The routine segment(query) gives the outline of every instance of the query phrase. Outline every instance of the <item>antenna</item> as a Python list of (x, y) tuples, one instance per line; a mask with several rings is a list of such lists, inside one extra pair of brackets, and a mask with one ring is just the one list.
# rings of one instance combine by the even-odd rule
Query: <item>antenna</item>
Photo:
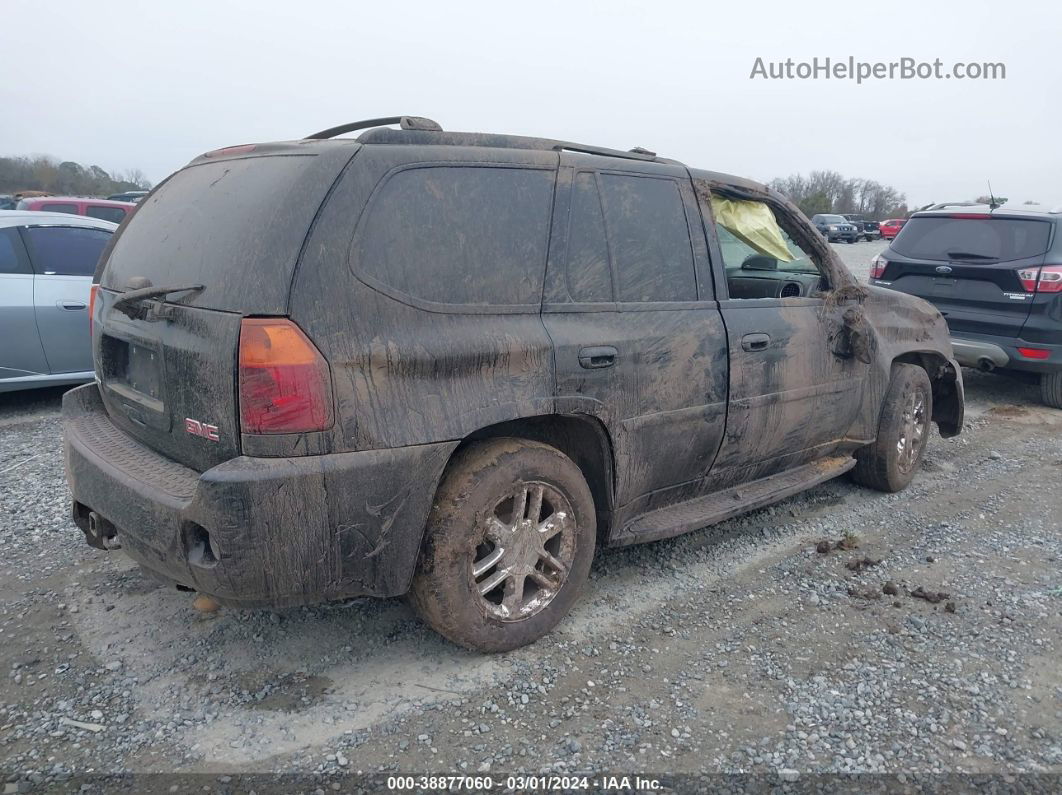
[(1001, 206), (1000, 204), (997, 204), (992, 190), (990, 179), (987, 180), (989, 192), (989, 200), (990, 212), (993, 211)]

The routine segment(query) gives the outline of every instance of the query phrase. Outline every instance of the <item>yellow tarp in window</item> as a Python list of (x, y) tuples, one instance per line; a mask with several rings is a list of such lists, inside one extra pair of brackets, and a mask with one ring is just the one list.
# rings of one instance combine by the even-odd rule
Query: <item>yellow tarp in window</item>
[(711, 196), (712, 208), (716, 223), (722, 226), (755, 251), (783, 262), (789, 262), (795, 259), (787, 246), (781, 230), (770, 207), (763, 202), (732, 199), (713, 192)]

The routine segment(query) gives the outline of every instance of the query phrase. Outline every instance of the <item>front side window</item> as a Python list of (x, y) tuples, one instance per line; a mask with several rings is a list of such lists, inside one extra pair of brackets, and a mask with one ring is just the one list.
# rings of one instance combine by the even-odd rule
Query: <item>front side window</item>
[(818, 291), (824, 284), (822, 272), (808, 248), (800, 245), (778, 222), (773, 209), (765, 202), (734, 199), (712, 193), (712, 206), (717, 236), (731, 298), (762, 298), (806, 296)]
[(77, 227), (27, 227), (25, 234), (32, 262), (37, 273), (43, 275), (92, 276), (103, 249), (112, 237), (109, 231)]
[(617, 300), (627, 302), (695, 301), (697, 296), (692, 247), (682, 197), (677, 184), (672, 179), (610, 174), (600, 174), (599, 181)]
[(554, 170), (505, 167), (448, 166), (406, 169), (395, 174), (376, 192), (352, 248), (352, 265), (357, 274), (375, 286), (389, 287), (407, 296), (433, 303), (472, 306), (539, 306), (541, 299), (555, 174)]
[(96, 218), (116, 223), (121, 223), (127, 213), (125, 208), (97, 205), (88, 205), (85, 214), (90, 217)]

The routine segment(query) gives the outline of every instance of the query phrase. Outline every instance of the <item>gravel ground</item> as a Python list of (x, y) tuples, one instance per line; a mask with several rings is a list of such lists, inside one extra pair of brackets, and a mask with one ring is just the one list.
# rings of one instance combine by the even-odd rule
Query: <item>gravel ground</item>
[[(599, 553), (584, 599), (554, 633), (531, 648), (486, 657), (456, 649), (423, 627), (401, 600), (361, 600), (294, 610), (194, 612), (190, 594), (164, 589), (145, 577), (121, 554), (91, 550), (68, 519), (58, 416), (61, 389), (0, 397), (0, 593), (0, 765), (6, 793), (79, 787), (87, 775), (129, 772), (204, 774), (165, 780), (167, 791), (228, 789), (232, 775), (286, 771), (304, 775), (296, 789), (346, 789), (370, 774), (491, 774), (605, 772), (682, 776), (748, 772), (786, 781), (815, 774), (881, 772), (908, 775), (1062, 773), (1062, 491), (1062, 413), (1039, 406), (1035, 388), (967, 371), (968, 425), (959, 439), (933, 439), (921, 473), (902, 495), (882, 495), (838, 479), (761, 511), (677, 539)], [(860, 275), (881, 243), (836, 247)], [(843, 541), (852, 548), (818, 552), (821, 541)]]

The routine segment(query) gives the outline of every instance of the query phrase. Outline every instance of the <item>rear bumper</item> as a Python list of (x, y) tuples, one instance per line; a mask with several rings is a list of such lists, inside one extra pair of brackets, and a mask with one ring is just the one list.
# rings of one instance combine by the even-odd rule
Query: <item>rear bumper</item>
[(456, 442), (393, 449), (286, 458), (239, 457), (199, 474), (140, 444), (111, 423), (94, 383), (66, 393), (63, 403), (66, 468), (72, 494), (74, 521), (88, 534), (89, 514), (95, 512), (98, 525), (115, 526), (121, 547), (142, 566), (164, 578), (216, 597), (221, 603), (244, 606), (281, 606), (309, 603), (355, 595), (396, 596), (408, 590), (435, 488)]
[[(1062, 370), (1062, 345), (1052, 345), (1041, 343), (1030, 343), (1017, 338), (972, 336), (952, 336), (951, 340), (956, 360), (962, 365), (987, 370), (998, 368), (1034, 372), (1053, 372)], [(1047, 359), (1032, 359), (1022, 354), (1018, 348), (1031, 348), (1048, 351)]]

